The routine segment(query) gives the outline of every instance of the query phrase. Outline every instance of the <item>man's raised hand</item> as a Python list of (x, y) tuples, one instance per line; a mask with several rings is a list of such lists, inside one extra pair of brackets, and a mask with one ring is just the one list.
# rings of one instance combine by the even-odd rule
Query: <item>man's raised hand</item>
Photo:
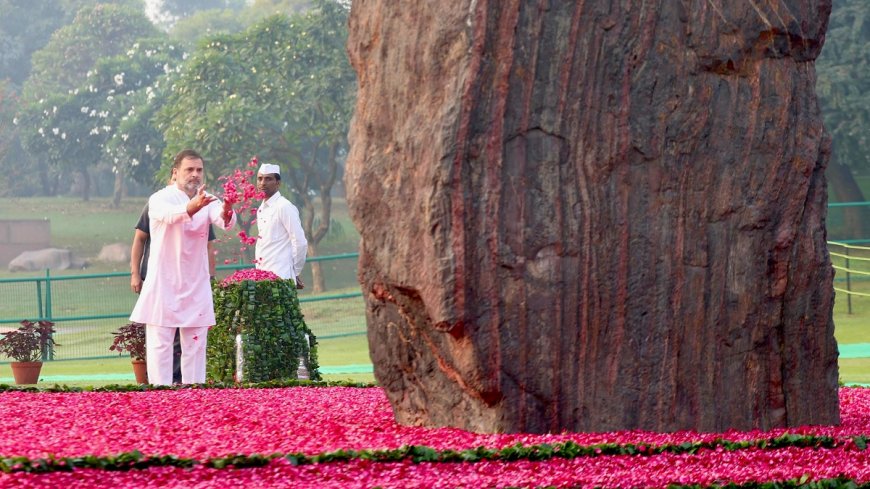
[(223, 203), (223, 212), (222, 216), (224, 220), (224, 228), (228, 228), (233, 215), (232, 204), (230, 201), (226, 200)]
[(205, 185), (203, 184), (198, 188), (195, 196), (188, 202), (187, 207), (188, 215), (192, 216), (206, 206), (217, 199), (215, 196), (205, 193)]

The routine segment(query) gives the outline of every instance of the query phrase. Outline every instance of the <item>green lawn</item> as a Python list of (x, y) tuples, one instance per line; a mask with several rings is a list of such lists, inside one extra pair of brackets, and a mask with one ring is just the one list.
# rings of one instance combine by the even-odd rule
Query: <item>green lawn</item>
[(863, 358), (859, 359), (839, 359), (839, 373), (841, 381), (848, 384), (854, 383), (861, 384), (870, 384), (870, 358)]
[[(834, 310), (835, 336), (840, 344), (870, 343), (870, 275), (852, 272), (850, 276), (850, 282), (846, 282), (846, 269), (845, 250), (842, 246), (830, 245), (829, 249), (832, 255), (832, 261), (835, 267), (835, 279), (834, 286), (836, 290)], [(854, 359), (841, 359), (841, 378), (852, 382), (866, 382), (866, 380), (857, 380), (870, 378), (870, 363)], [(859, 272), (870, 272), (870, 251), (859, 248), (849, 248), (850, 257), (848, 269)]]
[(866, 199), (870, 199), (870, 175), (863, 175), (861, 176), (856, 176), (855, 179), (858, 185)]
[[(834, 312), (835, 336), (840, 343), (870, 343), (870, 297), (853, 296), (851, 301), (852, 303), (852, 314), (847, 313), (846, 301), (845, 294), (837, 293)], [(870, 284), (864, 284), (862, 290), (870, 291)]]
[[(96, 386), (133, 383), (133, 375), (129, 357), (125, 356), (80, 360), (56, 361), (45, 362), (42, 369), (40, 386), (50, 386), (55, 383), (44, 379), (57, 376), (67, 376), (80, 377), (91, 376), (92, 380), (64, 380), (58, 383), (75, 387)], [(324, 380), (349, 380), (359, 382), (374, 382), (373, 373), (355, 373), (362, 366), (370, 364), (365, 334), (320, 340), (318, 346), (318, 355), (322, 370), (339, 370), (341, 373), (323, 373)], [(12, 372), (8, 364), (1, 364), (0, 369), (0, 378), (0, 382), (12, 383)]]
[[(130, 243), (132, 239), (133, 230), (146, 199), (142, 198), (124, 200), (118, 208), (113, 208), (110, 199), (94, 199), (88, 202), (66, 197), (53, 197), (51, 198), (0, 198), (0, 215), (13, 219), (49, 219), (51, 229), (51, 246), (71, 249), (77, 256), (87, 259), (95, 258), (103, 245), (116, 242)], [(116, 271), (129, 271), (127, 264), (122, 264)]]
[[(862, 193), (866, 200), (870, 199), (870, 175), (855, 175), (854, 177), (855, 181)], [(828, 191), (829, 195), (829, 201), (833, 203), (833, 196), (834, 194), (829, 185)]]

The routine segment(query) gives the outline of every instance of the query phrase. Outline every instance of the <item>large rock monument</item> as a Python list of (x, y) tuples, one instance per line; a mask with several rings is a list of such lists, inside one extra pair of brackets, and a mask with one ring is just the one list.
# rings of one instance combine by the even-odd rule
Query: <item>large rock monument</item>
[(711, 431), (838, 423), (837, 353), (832, 320), (832, 271), (825, 241), (826, 185), (824, 175), (830, 146), (816, 101), (814, 60), (822, 48), (831, 0), (710, 0), (627, 2), (612, 0), (426, 0), (410, 4), (388, 0), (360, 0), (352, 5), (348, 50), (360, 84), (345, 178), (352, 217), (362, 236), (359, 272), (367, 306), (368, 337), (377, 380), (384, 387), (400, 423), (494, 432), (594, 431), (627, 429)]

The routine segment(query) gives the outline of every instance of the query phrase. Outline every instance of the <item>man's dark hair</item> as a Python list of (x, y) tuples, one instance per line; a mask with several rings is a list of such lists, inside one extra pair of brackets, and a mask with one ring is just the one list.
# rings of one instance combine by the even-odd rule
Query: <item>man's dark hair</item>
[(177, 153), (174, 159), (172, 168), (176, 169), (180, 167), (181, 162), (185, 159), (190, 158), (203, 160), (202, 156), (196, 151), (192, 149), (184, 149)]

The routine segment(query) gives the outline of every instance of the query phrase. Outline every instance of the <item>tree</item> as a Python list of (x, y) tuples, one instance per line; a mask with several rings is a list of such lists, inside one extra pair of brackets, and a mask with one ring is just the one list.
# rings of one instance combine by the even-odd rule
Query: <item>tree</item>
[(24, 132), (22, 136), (25, 147), (29, 153), (40, 156), (51, 165), (62, 167), (81, 176), (82, 192), (82, 200), (90, 200), (90, 178), (86, 170), (101, 158), (101, 146), (104, 139), (101, 135), (99, 126), (87, 133), (90, 128), (80, 123), (82, 119), (82, 111), (88, 108), (88, 101), (97, 102), (96, 97), (89, 93), (79, 98), (77, 92), (68, 96), (55, 95), (43, 100), (41, 116), (35, 111), (21, 117), (26, 125), (36, 124), (37, 129)]
[(25, 98), (33, 100), (67, 92), (76, 87), (83, 81), (98, 59), (123, 54), (137, 39), (157, 37), (159, 33), (142, 12), (128, 7), (106, 4), (99, 4), (92, 7), (87, 7), (80, 10), (71, 24), (56, 31), (44, 48), (34, 53), (32, 72), (24, 87)]
[(265, 17), (276, 14), (281, 14), (290, 15), (301, 14), (314, 7), (317, 2), (310, 0), (253, 0), (250, 6), (250, 10), (256, 15)]
[(55, 164), (83, 173), (98, 160), (109, 160), (116, 178), (114, 204), (118, 205), (122, 195), (123, 177), (128, 174), (134, 179), (150, 185), (158, 168), (164, 145), (162, 135), (150, 122), (151, 117), (160, 105), (162, 98), (161, 78), (176, 71), (182, 60), (183, 52), (164, 39), (144, 39), (135, 43), (125, 54), (97, 60), (95, 67), (88, 72), (84, 84), (65, 95), (53, 97), (33, 106), (40, 111), (32, 111), (26, 125), (38, 128), (26, 133), (25, 139), (28, 149), (37, 154), (45, 155)]
[[(870, 3), (865, 0), (843, 0), (834, 3), (824, 48), (817, 64), (818, 79), (817, 87), (826, 127), (833, 136), (832, 158), (827, 173), (831, 181), (831, 189), (838, 202), (862, 202), (866, 200), (854, 177), (855, 172), (870, 173), (870, 77)], [(844, 208), (845, 228), (843, 238), (870, 238), (870, 208), (864, 207)]]
[[(317, 245), (327, 234), (331, 220), (331, 191), (341, 174), (341, 162), (347, 150), (346, 134), (355, 90), (354, 77), (345, 55), (347, 9), (336, 3), (323, 1), (317, 4), (317, 9), (295, 17), (273, 16), (239, 34), (218, 36), (204, 40), (189, 59), (157, 119), (165, 135), (167, 157), (184, 147), (195, 147), (207, 156), (209, 177), (212, 182), (219, 175), (227, 175), (255, 154), (263, 162), (281, 163), (285, 188), (302, 200), (303, 227), (309, 240), (309, 255), (316, 256)], [(324, 281), (317, 262), (312, 264), (315, 290), (322, 290)], [(242, 222), (244, 232), (249, 232), (250, 221)], [(163, 169), (165, 175), (168, 171), (166, 162)]]
[(204, 37), (210, 37), (221, 34), (231, 34), (240, 32), (254, 24), (270, 16), (278, 14), (291, 15), (300, 14), (313, 7), (310, 0), (255, 0), (249, 7), (240, 10), (234, 7), (224, 8), (214, 8), (193, 11), (175, 21), (169, 31), (171, 37), (178, 40), (191, 48), (195, 47), (198, 40)]
[(81, 9), (72, 24), (59, 29), (44, 48), (34, 54), (33, 71), (25, 83), (23, 101), (19, 119), (24, 147), (40, 164), (39, 172), (43, 176), (44, 190), (48, 191), (48, 170), (45, 163), (64, 167), (79, 174), (82, 180), (82, 196), (89, 199), (90, 179), (87, 169), (100, 160), (107, 130), (116, 127), (111, 124), (92, 125), (91, 111), (82, 111), (83, 107), (99, 108), (95, 114), (105, 114), (108, 110), (105, 106), (112, 103), (118, 94), (115, 88), (105, 88), (114, 82), (114, 76), (107, 78), (103, 70), (95, 70), (98, 60), (124, 54), (137, 39), (160, 34), (141, 12), (127, 7), (112, 5), (97, 5)]
[[(20, 97), (21, 85), (30, 75), (32, 54), (36, 51), (43, 48), (57, 29), (70, 23), (81, 8), (99, 3), (122, 4), (135, 9), (143, 10), (142, 0), (0, 0), (0, 80), (7, 79), (12, 82), (8, 86), (16, 94), (15, 107), (8, 108), (11, 113), (6, 122), (11, 121), (24, 102)], [(63, 184), (60, 171), (46, 167), (43, 161), (35, 159), (24, 150), (19, 136), (21, 127), (10, 124), (0, 128), (0, 139), (7, 142), (6, 158), (0, 158), (0, 180), (14, 181), (16, 185), (4, 185), (2, 192), (8, 195), (28, 195), (41, 186), (44, 195), (54, 195)]]
[(49, 0), (0, 0), (0, 55), (0, 79), (6, 78), (19, 85), (26, 79), (30, 71), (30, 59), (33, 52), (43, 46), (48, 40), (53, 32), (67, 21), (65, 12), (57, 7), (56, 2)]
[(160, 0), (156, 6), (158, 11), (154, 17), (160, 26), (168, 30), (173, 29), (176, 23), (182, 20), (204, 11), (223, 11), (225, 10), (237, 12), (245, 8), (246, 0)]
[(103, 148), (116, 176), (114, 204), (119, 205), (122, 191), (121, 183), (125, 174), (135, 181), (151, 186), (160, 183), (154, 178), (159, 169), (165, 143), (162, 134), (153, 122), (153, 117), (165, 101), (167, 89), (173, 77), (180, 69), (185, 53), (171, 42), (161, 38), (138, 41), (124, 56), (103, 60), (94, 73), (104, 72), (104, 77), (111, 75), (117, 86), (119, 72), (122, 76), (122, 86), (116, 88), (119, 94), (108, 109), (115, 119), (115, 129), (108, 138)]
[(14, 113), (13, 108), (17, 106), (17, 95), (10, 85), (9, 81), (0, 80), (0, 160), (3, 160), (6, 154), (8, 153), (14, 137), (14, 134), (11, 129), (13, 126)]
[(241, 10), (245, 5), (245, 0), (162, 0), (162, 8), (169, 14), (178, 17), (187, 17), (198, 11), (214, 9), (224, 9)]
[(30, 74), (31, 56), (37, 50), (42, 49), (56, 30), (72, 21), (77, 11), (85, 6), (101, 3), (117, 3), (141, 10), (144, 8), (141, 0), (66, 0), (59, 2), (55, 0), (0, 0), (0, 74), (0, 79), (7, 78), (17, 85), (21, 85)]
[(250, 25), (245, 16), (234, 10), (229, 9), (199, 10), (192, 15), (178, 20), (169, 31), (170, 37), (182, 43), (191, 50), (195, 48), (200, 39), (207, 37), (211, 37), (222, 34), (232, 34), (242, 31)]

